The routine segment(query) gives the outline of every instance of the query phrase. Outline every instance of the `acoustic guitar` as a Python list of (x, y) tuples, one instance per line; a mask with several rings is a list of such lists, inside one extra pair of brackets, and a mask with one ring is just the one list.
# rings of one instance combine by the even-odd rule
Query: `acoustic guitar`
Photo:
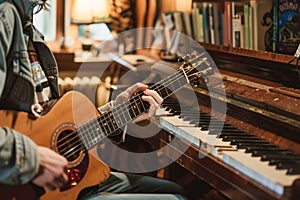
[[(100, 115), (92, 102), (85, 96), (79, 92), (73, 91), (66, 93), (50, 107), (47, 112), (41, 117), (35, 119), (30, 113), (6, 110), (0, 110), (0, 125), (9, 127), (18, 131), (31, 138), (37, 145), (46, 146), (63, 156), (68, 160), (68, 171), (69, 181), (62, 187), (54, 191), (43, 190), (42, 194), (37, 195), (38, 191), (31, 183), (22, 185), (11, 186), (0, 184), (0, 199), (50, 199), (52, 200), (57, 199), (64, 200), (77, 199), (78, 195), (83, 188), (101, 183), (108, 178), (110, 171), (109, 167), (103, 162), (92, 155), (90, 150), (106, 138), (130, 122), (144, 112), (148, 110), (149, 104), (142, 100), (142, 92), (138, 93), (125, 102), (117, 106), (111, 111)], [(154, 90), (165, 99), (184, 86), (189, 83), (203, 81), (204, 75), (211, 73), (212, 69), (206, 58), (202, 58), (194, 64), (184, 62), (176, 73), (157, 83), (150, 86), (148, 88)]]

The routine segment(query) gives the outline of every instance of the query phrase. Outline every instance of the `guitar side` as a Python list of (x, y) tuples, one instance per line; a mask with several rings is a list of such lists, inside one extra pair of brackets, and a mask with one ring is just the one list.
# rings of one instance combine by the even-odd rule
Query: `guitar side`
[[(78, 148), (78, 142), (74, 145), (72, 145), (74, 136), (79, 141), (80, 138), (77, 134), (76, 126), (78, 127), (99, 115), (94, 105), (89, 99), (79, 92), (72, 91), (64, 94), (46, 114), (39, 118), (35, 118), (26, 112), (22, 112), (2, 110), (0, 112), (0, 125), (9, 127), (29, 137), (37, 144), (41, 146), (45, 146), (50, 148), (67, 158), (68, 162), (68, 168), (69, 182), (61, 188), (54, 191), (47, 191), (40, 199), (61, 199), (63, 200), (76, 199), (81, 190), (86, 187), (98, 184), (108, 178), (110, 171), (109, 167), (99, 159), (95, 158), (91, 153), (83, 148)], [(28, 191), (32, 188), (30, 184), (26, 184), (24, 185), (12, 186), (0, 185), (1, 197), (5, 197), (5, 199), (29, 199), (36, 199), (36, 193), (32, 191)]]

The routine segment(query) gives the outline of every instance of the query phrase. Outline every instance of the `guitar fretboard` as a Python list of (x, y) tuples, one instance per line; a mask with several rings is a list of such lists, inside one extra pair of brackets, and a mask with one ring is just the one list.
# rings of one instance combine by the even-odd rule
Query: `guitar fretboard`
[[(117, 106), (111, 111), (97, 117), (98, 118), (93, 119), (77, 129), (80, 136), (81, 140), (84, 145), (86, 149), (90, 149), (101, 141), (101, 140), (114, 133), (120, 128), (131, 122), (132, 120), (136, 118), (149, 109), (149, 103), (142, 100), (143, 93), (141, 92), (131, 98), (127, 101)], [(168, 77), (160, 82), (149, 87), (149, 89), (154, 90), (164, 99), (171, 95), (180, 89), (188, 83), (186, 77), (182, 75), (181, 70), (173, 75)]]
[[(116, 132), (118, 129), (123, 127), (149, 109), (149, 103), (142, 100), (143, 92), (139, 92), (128, 100), (117, 106), (111, 111), (106, 113), (91, 120), (77, 129), (80, 138), (83, 144), (86, 149), (90, 149), (97, 144), (102, 140), (108, 136)], [(165, 79), (160, 81), (156, 84), (150, 86), (149, 89), (156, 91), (163, 99), (165, 99), (192, 81), (199, 79), (199, 73), (203, 77), (204, 75), (209, 74), (212, 69), (210, 63), (208, 62), (206, 57), (202, 58), (205, 53), (201, 53), (187, 65), (183, 64), (180, 69), (182, 69), (171, 75)]]

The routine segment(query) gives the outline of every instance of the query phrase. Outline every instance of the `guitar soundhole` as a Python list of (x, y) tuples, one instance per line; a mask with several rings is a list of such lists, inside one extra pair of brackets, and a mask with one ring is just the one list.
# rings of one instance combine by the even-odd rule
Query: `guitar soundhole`
[(79, 165), (81, 161), (82, 161), (86, 154), (86, 150), (82, 142), (74, 124), (70, 123), (67, 123), (60, 125), (55, 131), (52, 136), (51, 143), (51, 148), (67, 159), (69, 163), (69, 166), (73, 167)]
[(74, 130), (65, 130), (58, 135), (57, 142), (57, 150), (60, 155), (62, 155), (70, 162), (78, 161), (78, 159), (84, 150), (84, 148), (78, 135), (76, 131)]
[(63, 124), (56, 129), (52, 136), (51, 145), (52, 149), (59, 153), (61, 155), (65, 157), (68, 161), (68, 171), (69, 181), (62, 187), (59, 189), (62, 191), (68, 190), (73, 187), (77, 185), (83, 178), (86, 172), (88, 167), (89, 159), (87, 152), (82, 143), (74, 125), (70, 123), (65, 123), (67, 124)]

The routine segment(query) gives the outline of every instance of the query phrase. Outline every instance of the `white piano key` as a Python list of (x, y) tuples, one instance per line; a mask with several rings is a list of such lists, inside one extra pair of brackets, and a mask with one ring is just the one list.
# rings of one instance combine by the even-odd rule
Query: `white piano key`
[(237, 150), (234, 146), (230, 145), (230, 142), (225, 142), (221, 140), (223, 139), (218, 138), (214, 135), (209, 135), (208, 132), (210, 131), (204, 131), (200, 129), (202, 128), (196, 127), (179, 127), (179, 131), (178, 132), (187, 134), (192, 136), (193, 137), (198, 138), (201, 142), (200, 148), (203, 149), (209, 153), (216, 157), (220, 157), (222, 152), (222, 151), (226, 150), (227, 151), (233, 151)]
[(204, 131), (192, 124), (191, 124), (187, 121), (182, 120), (182, 119), (177, 116), (173, 116), (169, 117), (160, 117), (160, 123), (163, 128), (169, 131), (175, 135), (180, 137), (197, 146), (199, 149), (204, 150), (208, 153), (209, 153), (216, 157), (219, 157), (221, 152), (224, 150), (235, 150), (237, 149), (231, 147), (230, 142), (224, 142), (219, 138), (218, 138), (214, 135), (209, 135), (208, 132), (210, 131)]
[(168, 117), (160, 117), (160, 121), (163, 126), (163, 124), (168, 125), (170, 125), (176, 127), (182, 127), (186, 126), (191, 127), (195, 127), (195, 125), (190, 123), (191, 122), (183, 120), (177, 116), (170, 116)]
[(240, 150), (236, 151), (224, 151), (222, 158), (223, 162), (229, 165), (247, 176), (261, 184), (265, 187), (269, 189), (279, 195), (283, 195), (284, 193), (285, 187), (290, 187), (296, 179), (300, 179), (300, 175), (286, 175), (287, 170), (280, 170), (276, 169), (276, 166), (270, 166), (267, 161), (261, 161), (259, 157), (252, 157), (250, 153), (245, 153), (244, 150)]
[(188, 121), (185, 121), (181, 119), (177, 116), (171, 116), (167, 117), (163, 116), (165, 117), (160, 117), (160, 124), (162, 128), (183, 139), (184, 139), (190, 143), (191, 143), (197, 146), (198, 147), (200, 146), (200, 142), (199, 139), (189, 134), (184, 134), (186, 133), (179, 132), (180, 128), (180, 127), (187, 126), (191, 126), (193, 127), (194, 125), (189, 123)]
[(160, 111), (161, 117), (159, 117), (161, 126), (168, 131), (190, 142), (190, 143), (199, 147), (199, 151), (204, 150), (210, 154), (221, 160), (226, 164), (232, 167), (238, 171), (244, 174), (275, 193), (282, 196), (285, 192), (285, 188), (291, 187), (296, 179), (300, 179), (300, 175), (286, 175), (287, 170), (280, 170), (276, 169), (276, 166), (270, 166), (267, 161), (261, 161), (259, 157), (252, 157), (250, 153), (245, 153), (245, 150), (238, 150), (235, 145), (230, 145), (230, 142), (225, 142), (221, 139), (216, 137), (216, 135), (209, 135), (207, 131), (203, 131), (200, 127), (196, 127), (195, 125), (183, 120), (177, 116), (166, 116), (170, 113), (163, 109), (163, 111)]

